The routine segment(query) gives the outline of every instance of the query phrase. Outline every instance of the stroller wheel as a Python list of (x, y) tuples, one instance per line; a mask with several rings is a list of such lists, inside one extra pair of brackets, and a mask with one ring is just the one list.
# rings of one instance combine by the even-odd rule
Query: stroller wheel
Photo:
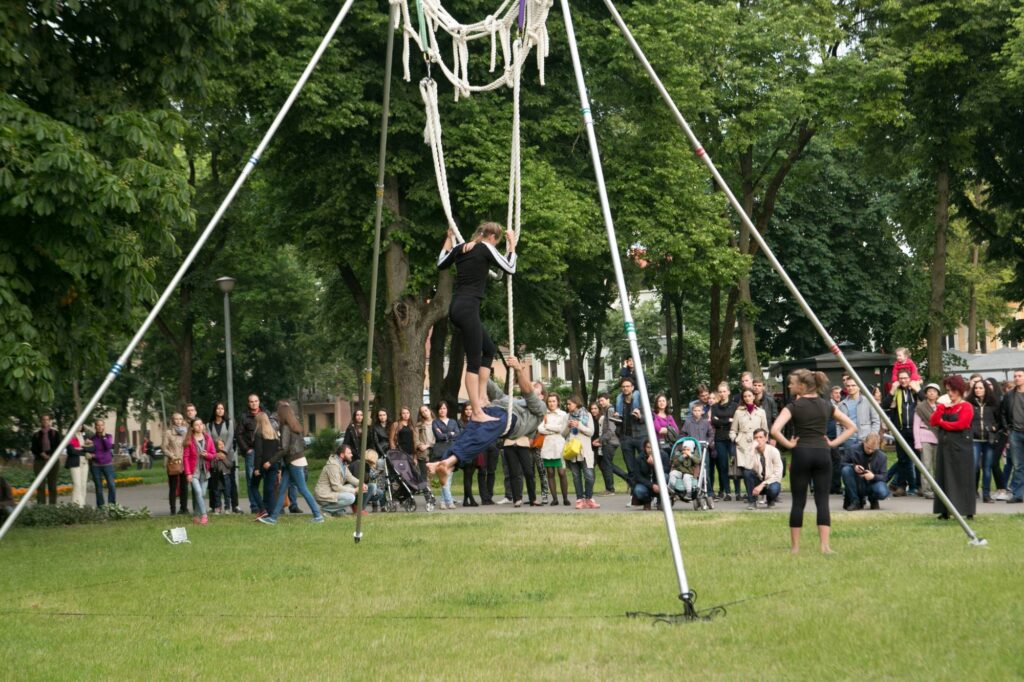
[(409, 512), (413, 512), (416, 510), (417, 506), (415, 499), (409, 497), (401, 503), (404, 511)]
[(703, 506), (702, 501), (699, 497), (698, 498), (694, 498), (692, 502), (694, 510), (697, 511), (701, 510)]
[(387, 512), (396, 512), (399, 506), (396, 500), (391, 500), (386, 503), (385, 508)]
[(433, 499), (428, 499), (425, 506), (425, 510), (428, 512), (433, 512), (435, 509), (435, 503)]
[(714, 500), (710, 497), (704, 497), (704, 510), (712, 510), (714, 507)]

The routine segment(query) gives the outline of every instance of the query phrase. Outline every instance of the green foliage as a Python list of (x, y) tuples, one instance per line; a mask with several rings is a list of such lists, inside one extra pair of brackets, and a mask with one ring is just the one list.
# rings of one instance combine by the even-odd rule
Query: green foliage
[[(35, 480), (35, 474), (31, 468), (5, 466), (7, 467), (0, 467), (0, 474), (12, 487), (27, 488)], [(58, 484), (62, 485), (67, 484), (71, 484), (71, 479), (69, 471), (62, 466), (58, 465)]]
[(93, 507), (81, 507), (76, 505), (63, 503), (55, 505), (31, 505), (26, 507), (19, 516), (17, 520), (17, 526), (33, 527), (47, 527), (92, 524), (102, 524), (111, 521), (133, 520), (146, 519), (150, 518), (150, 511), (144, 507), (138, 510), (134, 510), (115, 504), (109, 504), (99, 508)]
[(341, 432), (331, 428), (324, 428), (317, 433), (313, 441), (306, 449), (306, 454), (309, 458), (318, 459), (326, 459), (336, 452), (338, 444), (338, 439), (342, 436)]

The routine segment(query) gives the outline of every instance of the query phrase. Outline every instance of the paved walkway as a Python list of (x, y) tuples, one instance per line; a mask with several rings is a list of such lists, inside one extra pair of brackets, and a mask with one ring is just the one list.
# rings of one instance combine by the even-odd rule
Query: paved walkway
[[(639, 513), (640, 510), (626, 510), (627, 496), (621, 493), (613, 496), (596, 495), (595, 499), (602, 507), (597, 510), (577, 510), (573, 507), (551, 506), (514, 508), (511, 504), (486, 506), (465, 509), (460, 506), (455, 509), (434, 512), (448, 514), (513, 513)], [(117, 491), (118, 503), (131, 508), (147, 507), (154, 516), (165, 516), (169, 514), (166, 485), (157, 484), (122, 488)], [(881, 510), (887, 512), (918, 514), (931, 514), (933, 502), (924, 498), (912, 497), (888, 498), (881, 503)], [(979, 501), (977, 507), (978, 515), (1024, 513), (1024, 505), (1010, 504), (999, 502), (984, 504)], [(746, 502), (718, 502), (712, 512), (745, 512)], [(759, 510), (755, 513), (790, 513), (790, 496), (784, 492), (779, 502), (772, 510)], [(832, 512), (843, 513), (843, 497), (832, 495), (829, 500)], [(675, 509), (687, 513), (696, 513), (690, 504), (676, 503)], [(94, 496), (90, 490), (86, 503), (93, 504)], [(422, 497), (418, 497), (418, 509), (422, 511), (424, 506)], [(305, 502), (300, 500), (300, 507), (308, 513)], [(248, 509), (247, 500), (242, 500), (243, 511)], [(813, 501), (808, 501), (808, 510), (813, 512)], [(570, 493), (570, 503), (576, 502), (574, 496)]]

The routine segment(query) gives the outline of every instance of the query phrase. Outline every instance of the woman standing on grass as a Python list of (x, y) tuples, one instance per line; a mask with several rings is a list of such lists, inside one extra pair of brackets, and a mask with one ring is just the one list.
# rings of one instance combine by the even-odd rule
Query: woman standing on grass
[(995, 446), (999, 441), (999, 434), (1004, 430), (1003, 416), (996, 398), (982, 379), (974, 382), (971, 396), (969, 401), (974, 411), (972, 426), (975, 477), (977, 480), (978, 472), (982, 474), (983, 503), (992, 503), (991, 490), (994, 471), (996, 489), (1001, 488), (998, 454)]
[(183, 453), (184, 472), (193, 492), (194, 510), (193, 522), (207, 526), (208, 520), (205, 497), (210, 476), (210, 464), (216, 457), (216, 450), (213, 438), (206, 432), (204, 422), (197, 418), (192, 423), (189, 434), (184, 444)]
[(180, 500), (178, 513), (187, 514), (188, 510), (187, 502), (189, 485), (184, 470), (183, 453), (185, 441), (187, 434), (187, 428), (183, 415), (176, 412), (171, 415), (171, 425), (164, 436), (162, 448), (165, 455), (165, 467), (168, 477), (168, 488), (170, 511), (171, 515), (175, 514), (176, 500)]
[[(344, 435), (343, 444), (348, 445), (354, 455), (354, 459), (358, 459), (362, 456), (361, 445), (362, 431), (364, 418), (362, 409), (358, 409), (354, 412), (352, 421), (347, 427)], [(373, 449), (371, 442), (368, 442), (368, 448)]]
[(266, 413), (261, 411), (255, 417), (254, 447), (255, 459), (254, 476), (263, 480), (263, 488), (262, 497), (257, 488), (256, 495), (260, 508), (256, 516), (256, 520), (269, 515), (271, 505), (275, 502), (277, 495), (277, 478), (280, 467), (281, 456), (279, 435), (270, 418)]
[(667, 409), (668, 402), (666, 394), (658, 394), (655, 398), (653, 420), (655, 431), (658, 435), (659, 444), (662, 448), (671, 447), (679, 433), (679, 428), (673, 416)]
[[(479, 506), (473, 495), (473, 479), (477, 469), (476, 460), (472, 462), (468, 463), (463, 466), (463, 474), (464, 494), (463, 507), (474, 507)], [(464, 404), (460, 413), (459, 422), (461, 430), (465, 430), (471, 420), (472, 422), (473, 408), (470, 403)]]
[[(448, 451), (452, 443), (462, 430), (456, 420), (449, 418), (448, 413), (448, 403), (442, 400), (437, 407), (437, 416), (432, 423), (432, 428), (435, 444), (431, 454), (431, 461), (440, 461), (446, 459)], [(455, 505), (451, 493), (451, 484), (452, 478), (450, 475), (442, 487), (442, 499), (440, 509), (454, 509)]]
[(416, 440), (416, 459), (423, 481), (428, 479), (426, 464), (432, 457), (432, 450), (436, 442), (433, 427), (434, 418), (429, 406), (423, 405), (419, 408), (415, 430)]
[[(389, 415), (386, 409), (379, 409), (376, 413), (376, 421), (372, 424), (370, 433), (368, 433), (368, 448), (375, 450), (382, 458), (390, 448), (390, 430)], [(353, 450), (353, 458), (357, 450)]]
[(113, 461), (113, 436), (105, 432), (105, 421), (101, 419), (94, 422), (93, 457), (90, 464), (90, 473), (95, 489), (96, 502), (97, 508), (104, 506), (103, 483), (105, 479), (108, 496), (107, 503), (116, 505), (116, 488)]
[(601, 506), (593, 500), (594, 474), (594, 455), (591, 439), (595, 431), (595, 423), (590, 414), (585, 408), (583, 401), (578, 395), (574, 395), (567, 402), (569, 435), (568, 439), (574, 439), (580, 441), (581, 451), (579, 456), (567, 462), (572, 472), (574, 488), (576, 496), (575, 509), (595, 509)]
[[(974, 419), (974, 408), (963, 399), (968, 387), (962, 377), (954, 375), (946, 378), (943, 382), (948, 394), (940, 399), (930, 419), (930, 425), (939, 429), (935, 468), (935, 478), (938, 485), (946, 494), (953, 506), (968, 519), (973, 518), (976, 510), (976, 487), (974, 469), (974, 451), (971, 434), (971, 426)], [(936, 498), (933, 503), (933, 513), (937, 514), (939, 519), (949, 519), (949, 512), (940, 499)]]
[[(311, 522), (320, 524), (325, 520), (313, 495), (308, 489), (306, 481), (306, 472), (308, 461), (304, 454), (303, 430), (288, 401), (282, 400), (276, 404), (276, 413), (281, 429), (281, 451), (286, 461), (279, 486), (277, 496), (270, 514), (259, 518), (260, 523), (275, 525), (284, 505), (286, 491), (291, 483), (307, 502), (313, 515)], [(298, 504), (293, 498), (292, 504)]]
[[(780, 413), (772, 426), (771, 433), (780, 446), (792, 450), (791, 481), (793, 503), (789, 519), (792, 554), (798, 553), (808, 487), (813, 480), (820, 548), (823, 554), (831, 554), (830, 541), (830, 515), (828, 506), (831, 480), (831, 448), (837, 447), (856, 432), (856, 427), (847, 415), (820, 396), (829, 385), (825, 373), (801, 369), (790, 374), (788, 387), (793, 399)], [(836, 420), (844, 429), (835, 440), (828, 440), (826, 435), (829, 418)], [(793, 440), (786, 438), (782, 430), (792, 421), (794, 434)]]
[(755, 451), (754, 433), (759, 429), (767, 431), (768, 427), (765, 411), (756, 405), (753, 389), (746, 388), (741, 391), (741, 402), (735, 414), (730, 431), (730, 436), (735, 444), (737, 465), (744, 480), (747, 494), (747, 509), (756, 509), (756, 499), (753, 494), (753, 490), (759, 480), (755, 470), (759, 468)]
[(545, 436), (541, 451), (541, 455), (552, 496), (551, 506), (558, 506), (559, 502), (555, 485), (555, 474), (557, 471), (562, 493), (563, 505), (569, 506), (566, 469), (563, 451), (565, 444), (564, 434), (568, 431), (568, 415), (559, 408), (559, 396), (554, 393), (549, 393), (546, 400), (548, 410), (538, 428), (538, 434)]
[(222, 510), (226, 513), (233, 511), (237, 512), (237, 492), (235, 488), (235, 479), (232, 474), (234, 470), (234, 443), (232, 426), (226, 415), (225, 403), (217, 402), (214, 407), (208, 427), (208, 431), (216, 443), (222, 444), (222, 448), (217, 450), (217, 461), (212, 468), (210, 488), (210, 504), (214, 514), (220, 514)]
[[(711, 455), (713, 467), (708, 469), (708, 495), (713, 493), (715, 473), (717, 470), (719, 481), (719, 491), (716, 498), (729, 502), (732, 498), (730, 492), (730, 466), (733, 462), (735, 457), (735, 445), (732, 441), (729, 434), (738, 404), (731, 400), (728, 383), (722, 382), (718, 385), (717, 400), (712, 406), (710, 420), (715, 432), (713, 448)], [(738, 485), (735, 489), (738, 498), (740, 493)]]

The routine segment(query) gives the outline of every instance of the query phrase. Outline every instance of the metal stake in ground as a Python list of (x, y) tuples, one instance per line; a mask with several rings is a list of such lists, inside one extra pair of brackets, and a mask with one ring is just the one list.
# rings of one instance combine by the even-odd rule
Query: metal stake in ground
[[(357, 467), (357, 474), (360, 484), (357, 489), (356, 519), (354, 535), (354, 542), (358, 544), (362, 537), (362, 513), (364, 498), (362, 483), (365, 479), (365, 454), (368, 442), (368, 431), (373, 421), (370, 417), (370, 405), (369, 396), (372, 382), (373, 348), (375, 333), (375, 320), (384, 191), (385, 170), (393, 57), (394, 34), (399, 20), (399, 5), (392, 4), (389, 16), (382, 112), (379, 147), (374, 239), (369, 310), (368, 335), (366, 361), (363, 378), (363, 423), (360, 441), (361, 455)], [(382, 458), (385, 453), (376, 453)]]
[(701, 158), (716, 182), (777, 273), (783, 281), (829, 349), (833, 353), (860, 388), (862, 394), (879, 416), (882, 422), (913, 461), (916, 467), (929, 482), (949, 513), (953, 515), (969, 538), (969, 544), (973, 546), (984, 546), (988, 543), (975, 533), (947, 496), (875, 399), (872, 392), (854, 369), (837, 344), (822, 324), (747, 214), (702, 146), (656, 73), (611, 0), (604, 1), (615, 22), (667, 105), (692, 146), (697, 156)]
[(32, 483), (19, 503), (0, 529), (0, 541), (6, 535), (35, 491), (56, 463), (73, 436), (82, 426), (99, 401), (127, 364), (131, 355), (161, 311), (222, 218), (228, 208), (254, 168), (310, 76), (352, 6), (354, 0), (346, 0), (285, 102), (223, 201), (139, 329), (107, 374), (105, 379), (63, 438), (51, 457)]
[[(658, 441), (653, 419), (642, 362), (639, 351), (636, 333), (623, 273), (612, 216), (604, 180), (602, 164), (593, 125), (592, 116), (569, 7), (568, 0), (561, 0), (569, 47), (579, 94), (582, 115), (590, 148), (602, 214), (615, 273), (624, 320), (625, 331), (633, 358), (647, 435), (653, 450), (657, 447)], [(653, 460), (659, 491), (660, 505), (664, 514), (667, 533), (677, 577), (680, 597), (684, 604), (684, 618), (697, 618), (693, 603), (695, 597), (688, 584), (673, 516), (660, 454), (655, 449)]]

